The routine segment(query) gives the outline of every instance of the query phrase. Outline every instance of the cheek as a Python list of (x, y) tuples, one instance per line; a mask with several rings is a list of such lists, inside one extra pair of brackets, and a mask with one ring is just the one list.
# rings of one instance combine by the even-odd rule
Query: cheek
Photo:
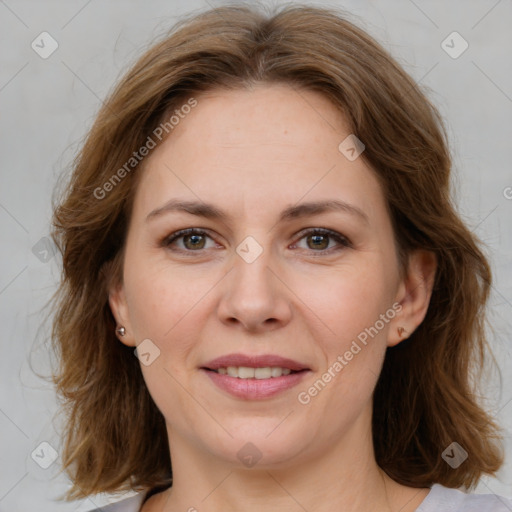
[(362, 257), (360, 262), (347, 264), (323, 273), (319, 272), (306, 280), (302, 277), (297, 278), (295, 289), (298, 296), (310, 310), (309, 316), (316, 317), (316, 321), (335, 347), (341, 349), (361, 332), (373, 325), (392, 305), (392, 287), (382, 262), (374, 261), (368, 257), (364, 262)]
[(178, 278), (175, 270), (161, 269), (139, 274), (129, 282), (130, 286), (130, 313), (137, 342), (147, 339), (153, 340), (160, 353), (150, 365), (141, 364), (141, 370), (149, 392), (158, 408), (166, 418), (172, 418), (176, 411), (186, 411), (192, 407), (190, 397), (183, 389), (189, 369), (188, 363), (197, 339), (197, 315), (200, 310), (199, 300), (204, 296), (195, 280), (186, 279), (183, 275)]
[[(392, 306), (392, 284), (386, 272), (385, 265), (374, 258), (367, 258), (364, 262), (362, 257), (358, 264), (344, 265), (320, 279), (312, 279), (304, 282), (298, 295), (307, 297), (304, 301), (309, 307), (309, 318), (319, 327), (312, 330), (316, 345), (323, 354), (323, 366), (320, 370), (320, 381), (311, 392), (313, 397), (318, 392), (318, 405), (327, 409), (331, 408), (334, 414), (351, 414), (358, 410), (370, 399), (378, 377), (386, 351), (386, 343), (389, 324), (381, 319), (382, 314), (388, 322), (394, 317)], [(323, 393), (324, 386), (329, 390)]]
[(211, 286), (212, 277), (198, 275), (197, 269), (188, 273), (186, 269), (178, 269), (165, 262), (155, 262), (148, 268), (141, 268), (127, 277), (126, 287), (130, 313), (133, 329), (138, 336), (149, 337), (153, 336), (163, 343), (178, 330), (182, 331), (189, 324), (186, 320), (194, 315), (194, 310), (199, 304), (206, 292)]

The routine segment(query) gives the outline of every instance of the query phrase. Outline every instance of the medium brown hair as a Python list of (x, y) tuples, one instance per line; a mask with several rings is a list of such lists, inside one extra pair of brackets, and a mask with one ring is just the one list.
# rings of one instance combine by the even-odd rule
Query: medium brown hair
[[(165, 488), (173, 483), (165, 420), (149, 394), (133, 349), (116, 340), (114, 319), (108, 303), (108, 285), (122, 280), (124, 246), (134, 195), (143, 164), (126, 173), (101, 199), (96, 192), (125, 164), (170, 113), (191, 98), (214, 88), (247, 88), (259, 83), (280, 83), (321, 94), (343, 113), (351, 130), (367, 146), (362, 156), (376, 175), (385, 196), (393, 228), (402, 276), (411, 250), (422, 249), (434, 252), (439, 263), (427, 316), (409, 339), (388, 350), (373, 399), (373, 438), (377, 463), (394, 481), (416, 488), (439, 483), (449, 487), (473, 487), (482, 474), (493, 474), (502, 464), (498, 427), (477, 401), (474, 377), (482, 368), (487, 347), (485, 309), (491, 283), (491, 270), (477, 239), (463, 224), (452, 205), (450, 178), (451, 164), (446, 134), (439, 113), (412, 79), (379, 44), (338, 10), (289, 5), (271, 14), (255, 7), (237, 5), (213, 9), (182, 20), (167, 36), (149, 49), (123, 78), (105, 102), (76, 159), (70, 181), (54, 211), (52, 236), (63, 256), (63, 276), (56, 294), (52, 339), (60, 364), (53, 378), (67, 416), (62, 461), (74, 484), (65, 499), (74, 499), (100, 492)], [(469, 458), (454, 470), (440, 456), (454, 440), (467, 450)]]

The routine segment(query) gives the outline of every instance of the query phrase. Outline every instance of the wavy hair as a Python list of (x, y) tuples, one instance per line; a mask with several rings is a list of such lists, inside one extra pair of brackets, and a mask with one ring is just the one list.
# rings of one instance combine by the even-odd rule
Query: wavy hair
[[(401, 272), (405, 273), (408, 254), (416, 248), (435, 252), (438, 264), (432, 296), (425, 319), (409, 339), (387, 349), (383, 368), (373, 395), (373, 440), (377, 464), (396, 482), (417, 488), (439, 483), (449, 487), (474, 487), (482, 474), (494, 474), (502, 463), (499, 427), (478, 402), (475, 376), (481, 372), (487, 351), (485, 308), (491, 284), (491, 270), (477, 238), (463, 223), (452, 204), (450, 148), (441, 116), (423, 91), (382, 46), (338, 10), (298, 5), (282, 7), (274, 12), (239, 4), (209, 10), (183, 19), (139, 58), (106, 99), (74, 162), (71, 176), (53, 210), (52, 237), (62, 255), (62, 278), (53, 300), (52, 346), (60, 362), (51, 375), (66, 416), (62, 462), (74, 485), (66, 494), (67, 501), (100, 492), (162, 489), (172, 485), (172, 471), (164, 419), (151, 397), (132, 349), (117, 341), (114, 321), (108, 302), (109, 285), (122, 279), (124, 245), (134, 195), (144, 162), (127, 169), (126, 164), (160, 124), (193, 96), (217, 88), (247, 88), (257, 83), (284, 83), (294, 88), (319, 92), (344, 114), (352, 132), (367, 146), (362, 155), (381, 184), (392, 222)], [(467, 460), (454, 470), (441, 458), (442, 451), (455, 440), (471, 454)], [(124, 167), (127, 172), (106, 191), (105, 184)]]

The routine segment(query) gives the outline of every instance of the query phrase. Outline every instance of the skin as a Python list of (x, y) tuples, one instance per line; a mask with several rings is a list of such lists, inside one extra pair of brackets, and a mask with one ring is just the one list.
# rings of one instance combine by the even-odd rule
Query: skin
[[(385, 475), (376, 464), (371, 437), (372, 395), (387, 349), (411, 334), (423, 320), (429, 304), (436, 265), (435, 256), (422, 250), (412, 253), (405, 279), (400, 279), (391, 223), (380, 186), (362, 157), (350, 162), (337, 147), (351, 133), (342, 116), (326, 98), (312, 91), (297, 91), (285, 85), (259, 85), (249, 90), (216, 90), (197, 96), (198, 105), (176, 126), (170, 137), (147, 157), (136, 194), (127, 237), (122, 283), (110, 289), (109, 302), (117, 322), (127, 329), (120, 341), (133, 347), (149, 337), (161, 353), (149, 366), (140, 365), (148, 389), (166, 420), (174, 478), (173, 487), (150, 498), (143, 507), (143, 512), (200, 511), (259, 511), (265, 510), (326, 512), (331, 510), (413, 512), (429, 492), (400, 485)], [(304, 363), (312, 370), (299, 385), (266, 400), (242, 400), (219, 390), (199, 368), (213, 358), (238, 351), (247, 354), (278, 354)], [(361, 331), (373, 324), (397, 302), (402, 308), (307, 405), (299, 403), (297, 394), (308, 389), (351, 345)], [(335, 198), (357, 206), (368, 216), (368, 222), (337, 210), (284, 222), (277, 219), (283, 208), (302, 202)], [(168, 212), (147, 222), (146, 215), (172, 198), (212, 203), (229, 215), (226, 223), (183, 212)], [(264, 252), (249, 264), (235, 250), (247, 236), (253, 236)], [(208, 236), (193, 240), (184, 236), (166, 248), (160, 241), (176, 231), (191, 227), (207, 230)], [(348, 248), (326, 236), (316, 241), (302, 233), (307, 228), (327, 228), (349, 239)], [(250, 469), (239, 460), (236, 453), (249, 441), (261, 452), (261, 459)], [(398, 335), (398, 326), (405, 327), (406, 334)]]

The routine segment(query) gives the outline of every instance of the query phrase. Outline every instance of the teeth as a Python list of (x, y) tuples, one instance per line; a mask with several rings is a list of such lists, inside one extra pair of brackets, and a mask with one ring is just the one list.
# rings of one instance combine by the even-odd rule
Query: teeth
[(238, 377), (238, 368), (236, 367), (228, 367), (227, 370), (227, 374), (232, 377)]
[(277, 377), (281, 376), (282, 372), (282, 368), (278, 367), (275, 367), (271, 368), (271, 377)]
[(234, 367), (232, 367), (237, 373), (238, 378), (246, 379), (255, 377), (255, 370), (254, 368), (246, 367), (238, 367), (238, 370)]
[(258, 368), (246, 367), (237, 367), (231, 366), (226, 368), (218, 368), (217, 373), (243, 379), (266, 379), (290, 374), (291, 370), (289, 368), (273, 367), (262, 367)]
[[(261, 368), (258, 368), (254, 369), (254, 377), (257, 379), (266, 379), (271, 378), (272, 374), (272, 369), (269, 367), (265, 367)], [(239, 376), (241, 375), (239, 371)]]

